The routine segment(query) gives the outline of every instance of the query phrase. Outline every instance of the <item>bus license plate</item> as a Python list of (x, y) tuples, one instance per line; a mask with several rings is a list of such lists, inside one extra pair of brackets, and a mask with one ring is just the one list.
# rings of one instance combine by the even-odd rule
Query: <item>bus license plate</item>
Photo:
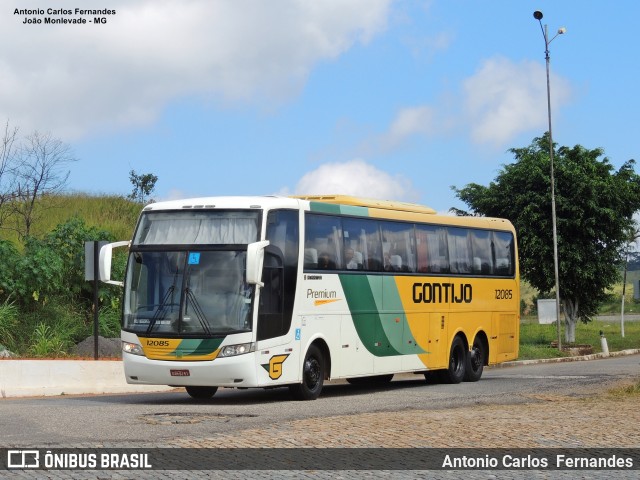
[(171, 369), (170, 372), (171, 376), (190, 376), (190, 371), (187, 369)]

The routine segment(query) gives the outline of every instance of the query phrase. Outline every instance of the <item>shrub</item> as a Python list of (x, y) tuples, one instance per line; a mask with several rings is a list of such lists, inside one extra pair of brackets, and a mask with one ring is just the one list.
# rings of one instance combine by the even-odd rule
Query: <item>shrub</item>
[(16, 346), (16, 339), (15, 334), (18, 323), (18, 308), (7, 300), (2, 304), (0, 304), (0, 344), (12, 351)]
[(116, 306), (109, 305), (100, 309), (99, 318), (99, 334), (104, 337), (111, 338), (115, 338), (120, 337), (120, 321), (121, 311), (116, 301)]
[(65, 342), (63, 338), (61, 338), (60, 333), (44, 323), (39, 323), (36, 327), (31, 338), (28, 353), (35, 357), (55, 357), (66, 356), (67, 352), (65, 346)]

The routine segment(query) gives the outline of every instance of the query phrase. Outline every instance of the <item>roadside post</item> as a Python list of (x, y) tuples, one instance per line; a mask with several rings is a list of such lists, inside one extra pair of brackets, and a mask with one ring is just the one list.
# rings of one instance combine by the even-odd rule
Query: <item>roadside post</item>
[(99, 329), (99, 296), (98, 292), (99, 274), (99, 256), (101, 247), (109, 243), (106, 241), (85, 241), (85, 281), (93, 281), (93, 322), (94, 326), (93, 330), (94, 336), (94, 360), (98, 360), (99, 356), (98, 351), (99, 347), (98, 343)]

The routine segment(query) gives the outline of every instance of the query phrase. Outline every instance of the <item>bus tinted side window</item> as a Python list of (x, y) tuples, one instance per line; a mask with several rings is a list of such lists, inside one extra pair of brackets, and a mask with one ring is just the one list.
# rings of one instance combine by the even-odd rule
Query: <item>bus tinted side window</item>
[(448, 238), (449, 256), (451, 273), (466, 274), (470, 274), (472, 271), (472, 263), (469, 231), (467, 229), (459, 228), (448, 228)]
[(492, 232), (484, 230), (471, 230), (471, 238), (473, 257), (473, 274), (482, 275), (492, 275), (494, 268), (492, 255), (491, 242)]
[(495, 269), (495, 274), (502, 276), (510, 276), (514, 275), (515, 268), (513, 260), (515, 257), (514, 238), (512, 234), (508, 232), (493, 232), (493, 249)]
[(355, 218), (343, 218), (343, 225), (344, 249), (344, 258), (343, 265), (346, 270), (354, 270), (379, 271), (382, 269), (382, 251), (378, 226), (378, 222), (374, 220)]
[(382, 231), (384, 262), (384, 271), (414, 272), (416, 268), (415, 252), (414, 225), (412, 224), (396, 222), (381, 222)]
[(322, 215), (307, 213), (305, 219), (304, 269), (334, 270), (338, 268), (342, 268), (342, 227), (340, 218), (327, 215)]
[(449, 273), (449, 260), (447, 240), (447, 229), (444, 227), (428, 225), (416, 225), (416, 243), (418, 272), (423, 273)]

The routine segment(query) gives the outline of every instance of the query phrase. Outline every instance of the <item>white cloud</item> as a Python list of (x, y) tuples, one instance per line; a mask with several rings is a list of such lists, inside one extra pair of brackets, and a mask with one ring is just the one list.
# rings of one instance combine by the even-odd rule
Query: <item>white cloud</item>
[(360, 159), (356, 159), (343, 163), (327, 163), (304, 175), (297, 184), (295, 188), (295, 194), (299, 195), (310, 194), (342, 194), (389, 200), (400, 200), (410, 202), (415, 202), (421, 197), (413, 186), (411, 180), (401, 175), (393, 175), (380, 170)]
[[(433, 138), (448, 134), (455, 130), (468, 129), (472, 141), (477, 144), (487, 143), (501, 148), (520, 133), (532, 130), (547, 130), (547, 102), (545, 66), (535, 62), (527, 61), (516, 63), (501, 57), (495, 57), (484, 62), (476, 73), (462, 82), (462, 94), (443, 94), (434, 105), (412, 105), (399, 110), (384, 133), (375, 136), (365, 143), (367, 153), (392, 150), (402, 146), (414, 137)], [(552, 110), (569, 101), (571, 94), (570, 83), (563, 78), (552, 74)]]
[[(259, 0), (144, 0), (82, 1), (82, 8), (108, 8), (116, 11), (104, 25), (22, 25), (24, 16), (5, 13), (14, 9), (35, 8), (17, 0), (13, 0), (3, 6), (4, 14), (0, 16), (0, 43), (11, 48), (3, 48), (0, 54), (0, 118), (7, 118), (24, 129), (39, 128), (55, 131), (56, 136), (74, 138), (100, 128), (118, 128), (148, 124), (156, 118), (167, 103), (178, 98), (193, 96), (222, 102), (253, 101), (261, 98), (278, 103), (299, 91), (316, 62), (337, 57), (357, 43), (365, 43), (385, 28), (391, 0), (310, 1), (306, 0), (281, 0), (274, 2)], [(75, 9), (79, 3), (74, 0), (59, 0), (54, 7)]]
[(425, 106), (417, 106), (413, 107), (407, 107), (402, 109), (397, 113), (388, 130), (381, 138), (382, 147), (386, 149), (395, 147), (415, 135), (426, 135), (433, 134), (435, 129), (435, 113), (432, 108)]
[[(517, 64), (505, 58), (495, 57), (484, 62), (477, 73), (467, 79), (464, 83), (465, 105), (467, 120), (470, 125), (472, 140), (477, 143), (491, 143), (501, 146), (517, 135), (527, 130), (544, 128), (547, 124), (547, 99), (545, 66), (531, 61), (523, 61)], [(552, 110), (558, 106), (567, 102), (570, 96), (570, 87), (567, 81), (560, 77), (552, 75)]]

